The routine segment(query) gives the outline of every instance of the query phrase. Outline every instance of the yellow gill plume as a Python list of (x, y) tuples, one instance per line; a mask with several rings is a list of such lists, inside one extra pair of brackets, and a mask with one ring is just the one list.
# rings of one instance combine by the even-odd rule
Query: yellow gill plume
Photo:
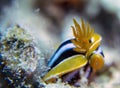
[(74, 50), (81, 53), (85, 53), (89, 48), (91, 44), (90, 41), (91, 38), (94, 34), (94, 29), (90, 27), (89, 23), (87, 23), (85, 24), (82, 18), (81, 21), (81, 25), (79, 25), (77, 21), (74, 19), (73, 20), (75, 27), (73, 26), (71, 26), (73, 30), (73, 32), (75, 39), (71, 41), (73, 42), (73, 43), (76, 47)]

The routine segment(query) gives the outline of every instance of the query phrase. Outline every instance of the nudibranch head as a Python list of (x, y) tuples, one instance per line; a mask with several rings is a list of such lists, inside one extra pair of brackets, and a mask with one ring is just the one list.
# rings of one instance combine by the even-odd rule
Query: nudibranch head
[[(92, 27), (91, 28), (89, 23), (87, 23), (85, 24), (83, 20), (81, 18), (81, 25), (79, 25), (77, 21), (74, 19), (73, 20), (75, 27), (73, 26), (71, 26), (73, 30), (73, 32), (75, 39), (71, 41), (73, 42), (73, 43), (76, 47), (74, 50), (81, 53), (86, 53), (89, 49), (96, 41), (101, 40), (101, 38), (98, 34), (94, 33), (94, 29)], [(99, 36), (99, 39), (96, 40), (96, 36)]]
[(72, 40), (73, 43), (76, 47), (74, 50), (81, 53), (82, 51), (83, 53), (87, 51), (91, 45), (91, 39), (94, 34), (94, 29), (90, 27), (91, 26), (87, 23), (86, 25), (82, 19), (81, 20), (81, 25), (79, 25), (77, 21), (74, 19), (73, 20), (75, 27), (73, 26), (71, 26), (73, 30), (73, 35), (74, 33), (75, 40)]

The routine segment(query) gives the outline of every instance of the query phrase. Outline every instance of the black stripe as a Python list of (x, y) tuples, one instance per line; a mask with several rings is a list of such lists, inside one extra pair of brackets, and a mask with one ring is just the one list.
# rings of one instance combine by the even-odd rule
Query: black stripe
[[(50, 59), (49, 63), (48, 61), (48, 66), (52, 68), (58, 64), (65, 59), (74, 55), (79, 54), (81, 54), (73, 50), (73, 47), (69, 47), (69, 46), (63, 51), (60, 53), (59, 52), (61, 48), (68, 45), (69, 44), (74, 44), (70, 41), (72, 40), (68, 40), (64, 42), (63, 42), (56, 51)], [(60, 54), (56, 59), (55, 56), (58, 52)], [(54, 59), (54, 60), (53, 61), (53, 59)]]
[(72, 48), (70, 49), (65, 50), (67, 51), (62, 52), (62, 53), (58, 58), (51, 66), (51, 68), (52, 68), (58, 64), (65, 59), (74, 55), (81, 54), (77, 52), (75, 52)]
[(69, 39), (69, 40), (64, 41), (59, 47), (56, 51), (55, 53), (58, 52), (59, 49), (64, 46), (70, 43), (72, 43), (71, 40), (73, 39)]

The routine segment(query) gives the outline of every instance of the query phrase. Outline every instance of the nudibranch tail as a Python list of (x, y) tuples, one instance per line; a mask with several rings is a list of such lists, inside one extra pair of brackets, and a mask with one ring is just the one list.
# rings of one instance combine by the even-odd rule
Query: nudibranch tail
[(87, 23), (85, 24), (82, 18), (81, 21), (81, 25), (79, 25), (77, 21), (74, 19), (73, 20), (75, 27), (73, 26), (71, 26), (73, 30), (73, 35), (75, 36), (75, 40), (72, 40), (73, 44), (75, 44), (76, 48), (75, 47), (75, 51), (78, 51), (79, 48), (79, 52), (86, 52), (86, 50), (90, 47), (91, 43), (89, 42), (91, 38), (94, 34), (94, 29), (90, 27), (89, 23)]

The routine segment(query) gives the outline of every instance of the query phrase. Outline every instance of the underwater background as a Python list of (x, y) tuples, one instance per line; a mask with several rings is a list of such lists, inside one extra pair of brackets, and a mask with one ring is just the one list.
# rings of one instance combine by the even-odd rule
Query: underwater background
[(60, 81), (59, 79), (57, 83), (46, 84), (41, 77), (46, 73), (47, 69), (47, 63), (49, 59), (53, 54), (59, 45), (64, 41), (68, 39), (73, 38), (71, 27), (73, 18), (75, 18), (79, 23), (81, 17), (84, 21), (89, 23), (95, 30), (95, 32), (99, 33), (102, 37), (102, 42), (101, 46), (102, 46), (105, 57), (105, 67), (99, 72), (95, 75), (94, 80), (88, 86), (84, 79), (81, 83), (81, 88), (120, 88), (120, 60), (119, 56), (120, 50), (119, 44), (120, 46), (120, 0), (82, 0), (25, 0), (1, 0), (0, 3), (0, 88), (74, 88), (72, 85), (66, 84)]

